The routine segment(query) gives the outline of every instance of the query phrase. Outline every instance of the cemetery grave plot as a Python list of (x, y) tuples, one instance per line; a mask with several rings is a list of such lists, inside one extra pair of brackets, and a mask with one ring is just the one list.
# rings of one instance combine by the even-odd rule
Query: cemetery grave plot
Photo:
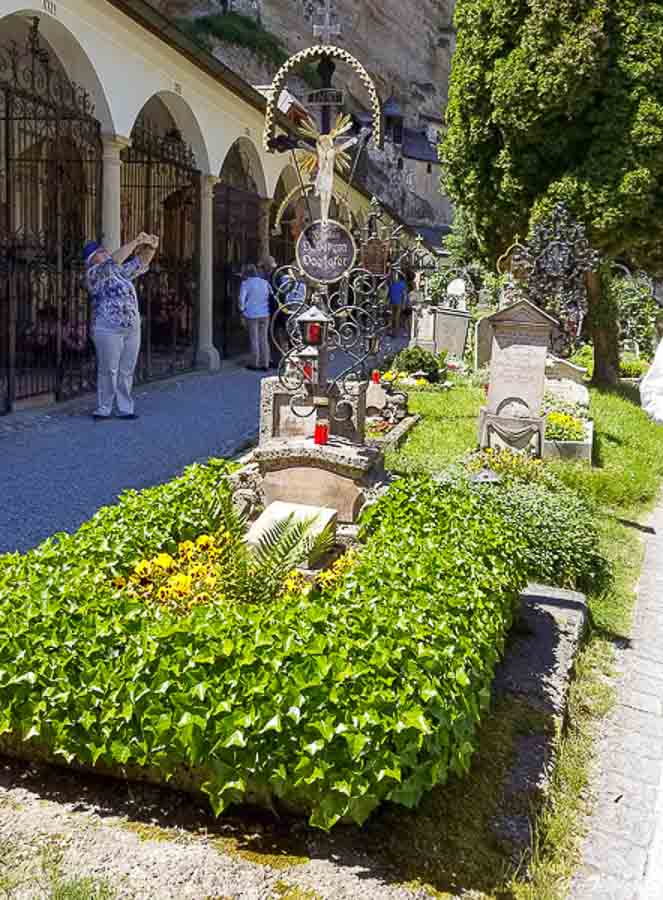
[[(92, 649), (91, 664), (100, 665), (99, 640), (106, 641), (116, 631), (114, 646), (145, 644), (149, 656), (135, 680), (150, 687), (148, 679), (155, 663), (153, 652), (157, 633), (146, 633), (142, 615), (147, 615), (154, 628), (160, 620), (164, 636), (170, 631), (169, 642), (179, 646), (176, 655), (159, 653), (161, 665), (160, 679), (171, 667), (177, 689), (195, 719), (185, 721), (178, 727), (184, 712), (176, 719), (172, 732), (181, 731), (181, 740), (173, 746), (179, 751), (187, 734), (193, 745), (205, 750), (196, 718), (204, 718), (205, 703), (200, 700), (201, 687), (189, 691), (188, 669), (183, 673), (175, 668), (176, 656), (185, 657), (183, 647), (187, 646), (187, 665), (205, 666), (203, 643), (196, 630), (204, 623), (208, 637), (211, 622), (219, 622), (204, 605), (192, 611), (191, 618), (179, 614), (170, 621), (168, 610), (152, 610), (144, 603), (131, 606), (125, 623), (118, 614), (118, 597), (99, 597), (99, 603), (76, 604), (72, 596), (80, 593), (81, 579), (91, 577), (95, 595), (101, 595), (108, 576), (99, 570), (114, 569), (144, 559), (155, 560), (162, 551), (177, 556), (178, 538), (186, 532), (192, 541), (199, 528), (202, 535), (215, 531), (207, 516), (210, 488), (225, 471), (225, 467), (218, 465), (207, 470), (197, 470), (203, 492), (194, 489), (196, 480), (179, 482), (141, 497), (129, 498), (124, 510), (107, 511), (96, 529), (90, 524), (74, 539), (64, 542), (59, 564), (55, 542), (41, 554), (4, 561), (2, 588), (5, 598), (18, 596), (21, 603), (12, 624), (26, 611), (32, 631), (37, 625), (38, 639), (29, 644), (38, 653), (25, 668), (26, 678), (5, 690), (16, 694), (20, 702), (11, 708), (11, 715), (32, 710), (33, 719), (42, 714), (37, 700), (45, 676), (58, 670), (52, 641), (45, 639), (40, 617), (58, 618), (58, 628), (74, 621), (83, 629), (87, 621), (95, 626), (95, 636), (90, 640), (86, 635), (86, 654)], [(411, 811), (399, 804), (384, 804), (373, 812), (361, 831), (341, 829), (330, 845), (324, 835), (314, 838), (315, 831), (306, 833), (306, 842), (297, 848), (285, 838), (293, 820), (286, 815), (283, 827), (267, 825), (262, 837), (244, 838), (242, 834), (253, 834), (251, 815), (231, 808), (225, 811), (219, 821), (232, 823), (242, 848), (267, 862), (275, 853), (283, 855), (284, 863), (291, 857), (310, 857), (319, 854), (351, 854), (358, 845), (364, 847), (372, 867), (390, 867), (399, 879), (416, 878), (444, 890), (461, 886), (490, 895), (509, 856), (509, 849), (496, 847), (491, 823), (497, 814), (502, 815), (502, 774), (506, 778), (513, 755), (513, 748), (522, 735), (545, 734), (549, 725), (526, 708), (499, 704), (483, 711), (473, 742), (476, 749), (472, 757), (470, 773), (459, 778), (452, 776), (446, 784), (424, 792), (416, 809)], [(592, 586), (601, 570), (600, 556), (596, 556), (598, 539), (581, 506), (573, 505), (573, 495), (547, 486), (550, 472), (572, 472), (576, 467), (559, 469), (537, 461), (506, 454), (496, 456), (492, 463), (504, 480), (501, 485), (479, 487), (482, 516), (489, 510), (487, 521), (492, 521), (492, 504), (498, 501), (512, 507), (500, 509), (500, 530), (512, 531), (515, 522), (524, 522), (523, 512), (547, 502), (544, 528), (533, 529), (528, 524), (528, 567), (539, 566), (541, 560), (548, 559), (545, 570), (531, 568), (525, 576), (572, 585)], [(376, 520), (383, 532), (383, 539), (373, 545), (373, 559), (379, 556), (381, 567), (351, 568), (343, 577), (352, 581), (359, 571), (371, 574), (372, 582), (362, 575), (361, 585), (373, 585), (372, 596), (376, 598), (391, 587), (384, 584), (384, 556), (394, 561), (402, 551), (400, 540), (408, 540), (412, 533), (405, 517), (410, 515), (406, 496), (421, 518), (415, 528), (427, 528), (427, 514), (420, 513), (432, 488), (428, 480), (406, 479)], [(428, 456), (435, 456), (429, 429), (435, 425), (436, 415), (430, 404), (445, 408), (447, 441), (457, 429), (454, 421), (475, 421), (481, 391), (460, 384), (452, 391), (444, 395), (418, 394), (412, 398), (413, 411), (425, 415), (418, 431), (425, 435), (428, 430)], [(109, 683), (106, 696), (94, 691), (85, 709), (100, 719), (118, 687)], [(105, 769), (103, 751), (97, 761), (96, 769), (127, 777), (145, 777), (129, 762)], [(140, 697), (141, 690), (134, 686), (136, 703), (135, 715), (142, 722), (153, 712), (154, 696)], [(47, 755), (43, 742), (49, 731), (45, 727), (41, 736), (34, 734), (22, 746), (34, 758)], [(48, 579), (53, 603), (61, 609), (66, 604), (66, 617), (45, 606), (37, 597)], [(454, 579), (453, 592), (444, 603), (452, 605), (462, 597), (467, 611), (465, 599), (468, 586), (465, 578), (462, 584)], [(292, 731), (285, 730), (280, 734), (268, 731), (260, 740), (271, 739), (273, 749), (283, 740), (285, 754)], [(300, 598), (287, 624), (294, 627), (294, 635), (302, 637), (299, 627), (303, 608)], [(406, 653), (411, 620), (406, 618), (400, 624), (398, 640)], [(75, 709), (67, 703), (63, 709), (63, 733), (72, 728)], [(175, 686), (164, 687), (165, 681), (160, 683), (163, 693), (157, 693), (157, 703), (171, 703)], [(190, 770), (176, 771), (170, 783), (177, 786), (179, 777), (187, 774), (190, 780), (185, 788), (197, 790)], [(204, 642), (206, 651), (224, 650), (218, 634)], [(262, 611), (262, 622), (281, 614), (282, 606), (278, 604)], [(385, 615), (378, 600), (374, 615), (384, 637)], [(486, 459), (473, 457), (475, 463), (467, 469), (470, 476), (486, 465)], [(639, 454), (654, 452), (639, 432)], [(43, 648), (47, 651), (50, 668), (42, 669), (38, 664)], [(329, 630), (329, 618), (315, 625), (314, 635)], [(472, 446), (474, 431), (470, 426), (463, 444), (463, 451)], [(230, 616), (239, 628), (238, 618), (230, 605), (222, 610), (224, 618)], [(453, 489), (448, 500), (455, 505), (466, 495)], [(74, 663), (70, 646), (68, 659), (62, 663), (70, 674)], [(415, 569), (419, 561), (410, 556), (404, 563), (405, 569)], [(66, 589), (59, 585), (65, 568), (70, 581)], [(486, 852), (467, 854), (466, 847), (486, 847)], [(215, 687), (209, 683), (204, 696), (211, 701)], [(471, 396), (474, 410), (464, 407), (466, 394)], [(411, 604), (411, 582), (407, 581), (408, 586), (406, 610)], [(399, 570), (398, 581), (411, 578), (407, 571)], [(392, 671), (388, 677), (402, 677), (401, 654), (397, 675)], [(148, 774), (156, 779), (164, 779), (164, 772), (155, 771)], [(116, 655), (112, 669), (128, 658)], [(107, 685), (100, 676), (93, 683), (102, 689)], [(325, 740), (311, 732), (310, 744)], [(401, 453), (406, 453), (417, 435), (416, 431)], [(81, 716), (74, 734), (82, 738)], [(111, 549), (107, 543), (109, 534), (118, 544)], [(368, 745), (359, 756), (359, 762), (367, 759)], [(10, 603), (2, 604), (3, 616), (8, 616)], [(269, 654), (269, 647), (265, 645), (259, 648), (260, 654)], [(559, 554), (566, 560), (563, 571), (559, 567)], [(458, 405), (459, 419), (454, 419), (453, 404)], [(320, 763), (327, 762), (325, 751), (320, 751)], [(457, 554), (458, 546), (452, 543), (447, 549)], [(230, 750), (239, 754), (248, 748), (234, 747)], [(52, 715), (48, 727), (53, 727), (58, 715)], [(330, 614), (342, 608), (329, 606), (326, 611)], [(148, 729), (143, 738), (150, 741), (154, 739)], [(462, 810), (463, 825), (454, 813)], [(191, 622), (198, 622), (191, 639)], [(372, 636), (364, 630), (363, 639), (370, 641)], [(615, 478), (610, 478), (611, 490), (616, 489)], [(416, 852), (407, 851), (414, 839)], [(623, 453), (621, 444), (615, 446), (614, 452)], [(29, 577), (29, 583), (21, 587), (21, 580)], [(66, 758), (59, 754), (55, 759), (62, 763)], [(472, 809), (471, 824), (465, 813)], [(315, 601), (318, 612), (325, 605)], [(466, 508), (461, 515), (472, 519)], [(255, 663), (244, 670), (250, 675)], [(77, 760), (74, 755), (70, 765), (77, 766)], [(591, 478), (602, 477), (600, 469)], [(38, 680), (32, 684), (31, 670)], [(250, 729), (239, 727), (245, 736)], [(17, 638), (24, 641), (17, 626)], [(435, 505), (440, 502), (434, 489)], [(116, 727), (110, 718), (106, 725)], [(5, 741), (16, 740), (5, 734)], [(113, 752), (121, 752), (117, 743)], [(27, 593), (33, 594), (29, 603)]]

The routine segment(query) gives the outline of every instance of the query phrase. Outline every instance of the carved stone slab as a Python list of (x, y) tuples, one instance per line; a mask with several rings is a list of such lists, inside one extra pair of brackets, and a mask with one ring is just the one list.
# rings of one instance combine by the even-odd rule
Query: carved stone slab
[(273, 440), (257, 449), (253, 456), (261, 472), (266, 503), (280, 501), (333, 508), (337, 511), (339, 523), (355, 523), (365, 501), (365, 491), (384, 477), (383, 456), (377, 449), (351, 444), (339, 439), (331, 439), (329, 445), (319, 446), (309, 439), (284, 441)]
[(553, 318), (526, 300), (522, 300), (488, 317), (493, 332), (490, 371), (490, 385), (488, 393), (487, 413), (508, 418), (529, 418), (539, 416), (544, 393), (546, 361), (551, 332), (557, 323)]

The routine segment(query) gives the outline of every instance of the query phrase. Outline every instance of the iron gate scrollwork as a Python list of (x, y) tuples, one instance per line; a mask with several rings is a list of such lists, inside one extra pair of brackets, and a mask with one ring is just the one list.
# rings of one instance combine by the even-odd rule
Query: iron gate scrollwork
[(39, 36), (39, 20), (34, 18), (24, 48), (15, 42), (0, 48), (0, 413), (12, 410), (17, 402), (40, 394), (63, 399), (91, 388), (94, 382), (93, 354), (88, 332), (89, 313), (81, 251), (84, 240), (100, 236), (102, 159), (101, 127), (87, 92), (69, 80), (61, 65)]
[(176, 128), (161, 129), (141, 115), (132, 131), (131, 145), (122, 151), (122, 241), (126, 243), (142, 231), (160, 236), (160, 246), (149, 272), (136, 281), (141, 313), (142, 331), (141, 353), (136, 374), (139, 381), (168, 376), (194, 367), (199, 293), (200, 175), (193, 152)]

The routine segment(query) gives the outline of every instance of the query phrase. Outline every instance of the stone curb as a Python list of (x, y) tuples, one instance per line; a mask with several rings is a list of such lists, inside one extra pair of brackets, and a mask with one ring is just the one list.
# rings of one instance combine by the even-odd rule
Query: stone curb
[(516, 742), (513, 765), (506, 778), (502, 809), (492, 824), (497, 840), (517, 864), (530, 855), (532, 847), (533, 821), (548, 791), (550, 776), (554, 770), (558, 745), (556, 736), (563, 726), (575, 658), (583, 639), (588, 619), (586, 598), (582, 593), (531, 583), (521, 595), (520, 617), (515, 624), (508, 642), (503, 662), (498, 666), (493, 688), (493, 698), (510, 697), (523, 702), (539, 713), (546, 724), (538, 733), (523, 735)]
[(397, 449), (420, 421), (422, 417), (418, 414), (408, 416), (383, 437), (373, 438), (367, 438), (366, 441), (367, 446), (381, 450), (384, 452)]

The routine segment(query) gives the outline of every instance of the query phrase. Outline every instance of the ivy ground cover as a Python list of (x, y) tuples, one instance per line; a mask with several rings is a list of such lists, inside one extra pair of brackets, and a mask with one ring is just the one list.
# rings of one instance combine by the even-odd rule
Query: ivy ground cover
[(231, 804), (246, 801), (305, 812), (313, 825), (328, 829), (341, 820), (361, 823), (384, 800), (411, 807), (432, 787), (467, 771), (476, 743), (476, 730), (526, 573), (526, 552), (521, 535), (466, 482), (442, 485), (425, 476), (396, 483), (366, 522), (363, 546), (347, 572), (312, 590), (289, 578), (271, 602), (232, 598), (211, 578), (194, 604), (150, 602), (128, 583), (147, 558), (152, 568), (200, 547), (210, 556), (207, 538), (220, 530), (214, 511), (227, 488), (223, 463), (194, 467), (171, 484), (125, 496), (117, 506), (102, 510), (74, 535), (58, 535), (25, 556), (7, 555), (0, 562), (0, 749), (23, 756), (50, 759), (132, 777), (148, 778), (206, 794), (216, 814)]

